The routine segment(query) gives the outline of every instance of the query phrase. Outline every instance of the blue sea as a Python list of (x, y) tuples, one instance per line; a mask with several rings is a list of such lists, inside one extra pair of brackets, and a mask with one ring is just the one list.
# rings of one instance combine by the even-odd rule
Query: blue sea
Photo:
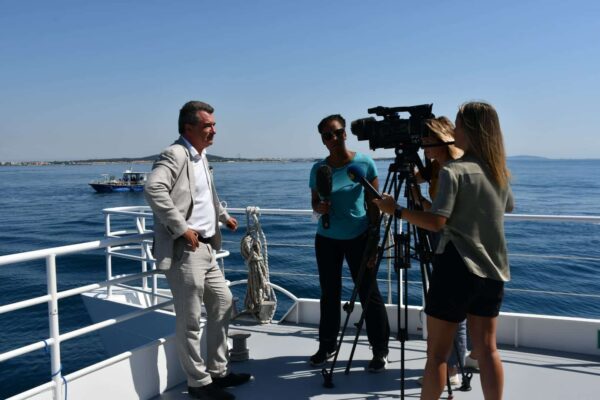
[[(87, 166), (0, 167), (0, 255), (96, 240), (104, 235), (104, 219), (101, 210), (108, 207), (145, 205), (142, 193), (97, 194), (86, 183), (102, 174), (119, 175), (131, 165), (108, 164)], [(512, 282), (508, 283), (503, 311), (599, 318), (600, 296), (600, 224), (511, 222), (506, 224), (512, 275)], [(510, 159), (509, 163), (516, 202), (515, 214), (600, 215), (600, 160), (580, 160)], [(311, 162), (249, 162), (245, 163), (213, 163), (214, 173), (220, 196), (231, 207), (245, 207), (310, 209), (308, 181)], [(263, 216), (261, 220), (269, 243), (269, 260), (273, 281), (301, 297), (319, 297), (313, 249), (315, 222), (306, 216)], [(41, 350), (0, 363), (0, 398), (4, 398), (50, 380), (49, 354)], [(48, 337), (47, 308), (45, 304), (0, 316), (0, 353)], [(45, 293), (46, 282), (44, 261), (0, 267), (0, 306)], [(89, 252), (84, 254), (58, 258), (59, 291), (105, 279), (105, 260), (102, 252)], [(62, 343), (63, 374), (67, 374), (100, 360), (106, 355), (96, 333)], [(77, 296), (59, 301), (61, 333), (73, 330), (90, 323), (81, 299)], [(237, 216), (241, 224), (238, 233), (225, 233), (225, 247), (233, 253), (226, 261), (227, 278), (231, 280), (245, 278), (243, 262), (239, 254), (239, 243), (246, 227), (245, 216)], [(128, 261), (115, 264), (115, 274), (134, 272), (137, 266)], [(420, 286), (416, 283), (409, 288), (409, 303), (420, 303)], [(388, 160), (377, 162), (382, 186), (387, 172)], [(420, 281), (417, 267), (408, 271), (411, 283)], [(349, 297), (353, 285), (346, 279), (345, 297)], [(135, 170), (150, 170), (150, 164), (139, 164)], [(571, 293), (575, 295), (553, 294), (547, 292)], [(380, 279), (387, 274), (381, 267)], [(280, 309), (287, 304), (281, 299)], [(243, 292), (235, 294), (243, 299)]]

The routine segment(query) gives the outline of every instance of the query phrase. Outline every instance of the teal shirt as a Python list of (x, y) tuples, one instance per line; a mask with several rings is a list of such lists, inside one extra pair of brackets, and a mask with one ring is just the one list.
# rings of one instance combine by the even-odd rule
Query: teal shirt
[[(324, 228), (319, 217), (317, 233), (322, 236), (334, 239), (339, 239), (343, 240), (352, 239), (363, 233), (368, 227), (368, 219), (365, 206), (364, 188), (358, 183), (353, 182), (348, 176), (347, 169), (349, 165), (354, 164), (361, 168), (365, 174), (366, 179), (371, 183), (377, 176), (377, 169), (375, 163), (369, 156), (356, 152), (352, 162), (340, 168), (332, 168), (332, 191), (329, 200), (331, 203), (329, 215), (330, 215), (330, 226), (328, 230)], [(317, 191), (316, 182), (316, 172), (320, 166), (326, 164), (325, 159), (314, 164), (311, 170), (310, 175), (309, 185), (311, 189)]]

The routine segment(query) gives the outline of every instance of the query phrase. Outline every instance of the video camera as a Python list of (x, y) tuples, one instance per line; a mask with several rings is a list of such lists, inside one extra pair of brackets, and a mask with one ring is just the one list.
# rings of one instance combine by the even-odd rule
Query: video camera
[[(373, 117), (362, 118), (356, 120), (351, 123), (351, 132), (357, 136), (358, 140), (369, 140), (369, 146), (371, 150), (381, 148), (385, 149), (405, 147), (411, 145), (418, 148), (421, 144), (421, 139), (429, 133), (424, 123), (427, 119), (436, 118), (432, 112), (432, 104), (425, 104), (423, 105), (400, 107), (388, 107), (378, 106), (367, 110), (369, 114), (374, 114), (384, 118), (381, 120), (377, 120)], [(397, 113), (408, 112), (411, 116), (407, 119), (401, 119)]]

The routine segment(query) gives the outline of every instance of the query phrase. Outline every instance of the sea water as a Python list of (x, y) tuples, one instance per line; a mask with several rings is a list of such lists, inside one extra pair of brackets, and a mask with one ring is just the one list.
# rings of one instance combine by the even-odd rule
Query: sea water
[[(103, 165), (0, 167), (0, 255), (96, 240), (104, 235), (104, 217), (101, 210), (109, 207), (146, 205), (142, 193), (97, 194), (86, 183), (104, 173), (118, 176), (132, 165), (108, 164)], [(513, 280), (508, 283), (502, 311), (597, 318), (600, 301), (600, 224), (510, 222), (505, 225)], [(514, 214), (600, 215), (600, 160), (531, 160), (510, 159), (515, 206)], [(263, 208), (310, 209), (308, 177), (312, 162), (242, 162), (213, 164), (216, 184), (221, 198), (231, 207), (257, 206)], [(320, 297), (313, 245), (316, 223), (307, 216), (262, 216), (261, 223), (267, 237), (272, 281), (286, 288), (299, 297)], [(47, 304), (43, 304), (0, 316), (0, 353), (47, 338), (48, 334)], [(50, 380), (49, 356), (43, 349), (0, 364), (0, 399)], [(43, 260), (0, 267), (0, 306), (46, 293), (45, 264)], [(57, 258), (59, 290), (105, 280), (105, 259), (102, 250)], [(62, 343), (62, 371), (65, 375), (102, 359), (105, 354), (97, 334), (93, 333)], [(89, 324), (90, 320), (78, 295), (59, 302), (61, 332), (67, 332)], [(225, 232), (225, 246), (233, 254), (225, 260), (228, 280), (246, 278), (238, 247), (246, 226), (246, 217), (239, 214), (240, 228), (235, 234)], [(418, 267), (409, 270), (409, 304), (420, 304), (421, 298)], [(136, 272), (138, 266), (132, 262), (115, 262), (115, 274)], [(377, 164), (382, 187), (387, 174), (389, 161), (379, 160)], [(348, 298), (353, 287), (346, 271), (344, 297)], [(137, 164), (135, 170), (149, 171), (150, 164)], [(381, 280), (388, 274), (383, 265), (378, 273)], [(281, 311), (289, 304), (279, 294)], [(383, 295), (387, 297), (387, 288), (381, 284)]]

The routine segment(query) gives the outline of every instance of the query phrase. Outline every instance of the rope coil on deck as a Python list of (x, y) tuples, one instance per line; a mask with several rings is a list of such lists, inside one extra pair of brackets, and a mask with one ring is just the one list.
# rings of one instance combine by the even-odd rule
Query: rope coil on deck
[(267, 239), (262, 229), (259, 219), (260, 211), (258, 207), (247, 207), (246, 211), (247, 227), (246, 235), (242, 238), (240, 246), (240, 252), (248, 267), (248, 282), (246, 296), (244, 301), (245, 311), (253, 315), (262, 323), (270, 323), (275, 313), (277, 300), (274, 291), (270, 284), (269, 273)]

